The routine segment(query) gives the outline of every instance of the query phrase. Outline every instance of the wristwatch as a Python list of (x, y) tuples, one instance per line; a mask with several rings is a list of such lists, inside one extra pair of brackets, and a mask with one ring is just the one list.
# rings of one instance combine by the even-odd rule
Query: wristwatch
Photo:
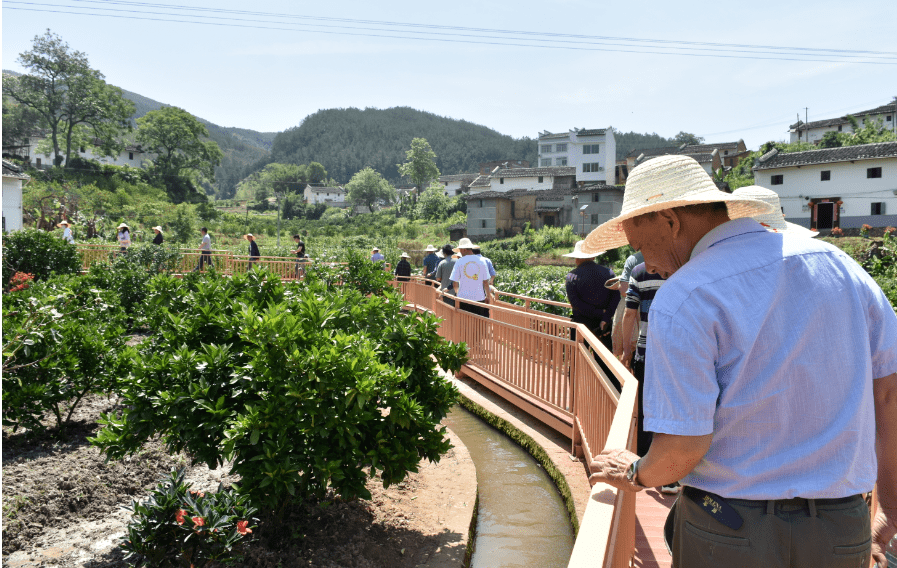
[(630, 465), (627, 471), (625, 476), (627, 480), (635, 484), (638, 484), (637, 477), (638, 464), (641, 459), (637, 459)]

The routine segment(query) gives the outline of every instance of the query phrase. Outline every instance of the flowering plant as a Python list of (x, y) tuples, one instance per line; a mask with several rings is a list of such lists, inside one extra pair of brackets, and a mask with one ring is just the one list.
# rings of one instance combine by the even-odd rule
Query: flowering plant
[(836, 227), (831, 230), (831, 235), (835, 237), (839, 237), (843, 236), (843, 231), (840, 227)]
[(142, 503), (134, 502), (128, 509), (134, 513), (120, 547), (125, 553), (125, 558), (135, 566), (182, 567), (200, 567), (212, 562), (223, 565), (229, 565), (241, 559), (241, 551), (252, 531), (250, 524), (257, 509), (249, 505), (247, 496), (240, 496), (231, 488), (223, 488), (220, 484), (217, 493), (192, 492), (184, 479), (185, 469), (173, 472), (157, 486), (148, 499)]
[(871, 226), (867, 224), (863, 224), (861, 227), (861, 232), (860, 230), (861, 237), (865, 238), (867, 237), (869, 232), (872, 228)]
[(22, 272), (16, 272), (14, 276), (10, 279), (8, 292), (15, 292), (26, 289), (30, 286), (30, 283), (33, 279), (33, 274)]

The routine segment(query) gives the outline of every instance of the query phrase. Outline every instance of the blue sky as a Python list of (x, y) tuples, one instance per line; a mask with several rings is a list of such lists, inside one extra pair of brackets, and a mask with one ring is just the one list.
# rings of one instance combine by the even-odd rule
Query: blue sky
[[(168, 104), (179, 106), (218, 125), (276, 132), (299, 124), (304, 117), (322, 108), (408, 106), (446, 116), (482, 124), (508, 135), (536, 137), (541, 130), (564, 131), (573, 127), (613, 127), (621, 131), (654, 132), (669, 137), (684, 129), (715, 143), (743, 138), (751, 149), (768, 140), (785, 140), (787, 127), (808, 106), (810, 121), (883, 105), (897, 95), (897, 65), (741, 59), (465, 43), (469, 41), (494, 41), (486, 31), (461, 32), (469, 36), (437, 36), (447, 30), (430, 29), (422, 37), (449, 39), (453, 42), (332, 34), (315, 31), (392, 34), (346, 28), (383, 26), (316, 20), (292, 20), (291, 15), (523, 31), (714, 43), (893, 52), (892, 62), (897, 63), (893, 2), (784, 2), (762, 5), (756, 3), (547, 1), (382, 2), (335, 0), (329, 2), (157, 0), (162, 4), (283, 14), (276, 17), (242, 16), (268, 22), (245, 25), (293, 29), (259, 29), (16, 10), (20, 8), (78, 11), (90, 6), (129, 10), (116, 15), (134, 15), (138, 11), (174, 13), (172, 8), (79, 0), (37, 0), (25, 4), (7, 0), (2, 7), (3, 68), (21, 71), (17, 54), (30, 48), (32, 39), (48, 28), (89, 57), (92, 66), (105, 73), (108, 82)], [(298, 29), (292, 22), (336, 26)], [(169, 19), (173, 16), (142, 14), (146, 17)], [(646, 49), (616, 46), (609, 49)]]

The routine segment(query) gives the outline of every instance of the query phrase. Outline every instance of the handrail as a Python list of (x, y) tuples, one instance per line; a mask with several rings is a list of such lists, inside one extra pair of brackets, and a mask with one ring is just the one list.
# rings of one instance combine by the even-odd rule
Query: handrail
[[(441, 318), (440, 335), (451, 341), (467, 343), (471, 355), (461, 371), (573, 440), (573, 453), (589, 464), (601, 449), (620, 448), (635, 450), (637, 381), (584, 325), (572, 323), (569, 319), (529, 309), (494, 299), (501, 294), (533, 301), (539, 300), (493, 290), (488, 303), (469, 302), (490, 310), (488, 318), (465, 311), (459, 307), (460, 299), (443, 293), (418, 277), (412, 276), (406, 281), (392, 283), (403, 295), (410, 308), (434, 313)], [(596, 565), (608, 568), (629, 567), (635, 548), (635, 494), (617, 490), (608, 485), (596, 484), (589, 499), (568, 567), (577, 568)], [(624, 387), (619, 394), (595, 360), (597, 355)], [(455, 300), (454, 307), (445, 302), (444, 298)], [(569, 333), (576, 329), (575, 341)]]

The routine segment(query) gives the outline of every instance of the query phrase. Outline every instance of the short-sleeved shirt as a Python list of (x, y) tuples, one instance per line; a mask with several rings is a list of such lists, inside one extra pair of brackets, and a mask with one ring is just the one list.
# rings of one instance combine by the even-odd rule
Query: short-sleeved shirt
[(210, 235), (207, 233), (203, 235), (201, 244), (200, 249), (206, 251), (211, 251), (211, 239)]
[(486, 264), (489, 271), (490, 277), (491, 278), (495, 277), (496, 273), (492, 261), (488, 258), (481, 255), (473, 255), (482, 259)]
[(620, 300), (620, 294), (616, 291), (609, 290), (603, 285), (607, 280), (614, 277), (613, 271), (593, 261), (589, 261), (581, 264), (566, 275), (565, 280), (565, 288), (568, 299), (572, 307), (573, 321), (579, 323), (587, 323), (604, 321), (609, 324), (612, 322), (614, 313)]
[(769, 231), (751, 219), (736, 219), (713, 229), (694, 248), (690, 260), (668, 279), (652, 303), (644, 388), (645, 430), (687, 436), (714, 434), (708, 452), (682, 483), (732, 498), (756, 499), (811, 498), (839, 498), (871, 491), (877, 479), (876, 438), (873, 381), (897, 372), (897, 314), (873, 278), (845, 253), (828, 243)]
[(440, 261), (436, 269), (436, 274), (435, 278), (440, 281), (440, 290), (446, 291), (451, 294), (454, 294), (451, 277), (452, 271), (456, 262), (456, 259), (451, 258), (447, 258)]
[(452, 270), (451, 276), (451, 280), (459, 283), (458, 297), (469, 300), (480, 301), (486, 299), (486, 294), (483, 288), (483, 282), (489, 280), (490, 276), (487, 266), (483, 259), (476, 255), (466, 255), (457, 260)]
[(621, 282), (628, 283), (633, 269), (638, 265), (644, 262), (642, 253), (639, 251), (629, 256), (624, 263), (621, 273)]
[(382, 261), (386, 260), (385, 259), (384, 255), (378, 252), (371, 255), (371, 261), (377, 262)]
[(69, 227), (65, 227), (63, 231), (63, 239), (70, 243), (74, 244), (74, 240), (72, 232), (70, 228)]
[(125, 230), (120, 230), (117, 235), (119, 243), (121, 247), (130, 247), (130, 238), (129, 231)]
[(645, 263), (643, 261), (631, 271), (626, 299), (626, 308), (639, 310), (640, 322), (635, 359), (641, 361), (645, 360), (649, 319), (649, 311), (657, 292), (666, 280), (654, 273), (647, 272)]

